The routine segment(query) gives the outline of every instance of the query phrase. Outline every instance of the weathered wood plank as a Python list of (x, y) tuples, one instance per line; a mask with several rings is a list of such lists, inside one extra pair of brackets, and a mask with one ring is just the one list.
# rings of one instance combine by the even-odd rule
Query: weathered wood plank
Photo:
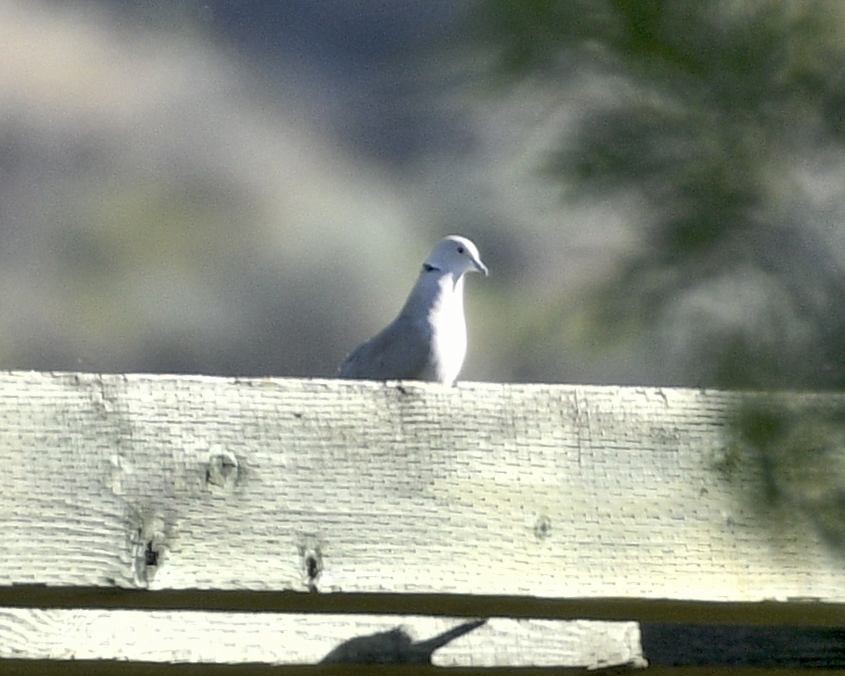
[[(0, 584), (36, 583), (71, 586), (403, 592), (753, 601), (802, 597), (845, 603), (845, 566), (813, 529), (791, 529), (774, 542), (765, 516), (749, 508), (742, 494), (756, 487), (754, 471), (735, 471), (727, 482), (722, 468), (733, 449), (725, 433), (725, 416), (750, 395), (690, 390), (531, 385), (464, 384), (452, 389), (432, 385), (285, 379), (245, 380), (175, 376), (9, 373), (0, 375), (0, 461), (6, 475), (0, 499)], [(788, 395), (795, 400), (843, 403), (843, 396)]]
[[(412, 650), (397, 650), (390, 637), (372, 636), (401, 627), (415, 642), (423, 642), (467, 621), (458, 619), (414, 616), (324, 615), (256, 613), (227, 613), (192, 611), (48, 610), (1, 608), (0, 613), (0, 659), (18, 658), (60, 660), (112, 659), (139, 662), (318, 664), (344, 643), (346, 655), (380, 655), (409, 663), (420, 655)], [(456, 667), (539, 666), (601, 667), (619, 665), (643, 665), (638, 624), (630, 622), (608, 622), (493, 619), (435, 650), (431, 661), (436, 665)], [(359, 638), (351, 649), (347, 642), (355, 637), (368, 637), (363, 647)]]

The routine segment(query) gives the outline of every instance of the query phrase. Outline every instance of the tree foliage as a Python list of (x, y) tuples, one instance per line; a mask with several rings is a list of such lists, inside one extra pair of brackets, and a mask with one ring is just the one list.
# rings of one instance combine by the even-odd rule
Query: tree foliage
[(578, 71), (606, 79), (611, 95), (591, 103), (575, 129), (562, 130), (560, 147), (550, 150), (547, 169), (580, 196), (589, 199), (634, 191), (647, 205), (641, 221), (646, 245), (628, 258), (611, 281), (596, 293), (594, 326), (609, 335), (623, 321), (650, 327), (666, 322), (682, 299), (705, 289), (717, 295), (727, 279), (752, 284), (768, 300), (737, 324), (702, 331), (689, 349), (690, 359), (707, 365), (697, 384), (724, 386), (841, 387), (845, 384), (845, 283), (842, 256), (831, 245), (831, 232), (815, 223), (816, 215), (804, 206), (799, 173), (814, 161), (845, 149), (845, 24), (842, 4), (820, 0), (786, 2), (779, 0), (488, 0), (481, 5), (485, 40), (497, 52), (497, 73), (507, 78), (531, 78), (551, 86)]

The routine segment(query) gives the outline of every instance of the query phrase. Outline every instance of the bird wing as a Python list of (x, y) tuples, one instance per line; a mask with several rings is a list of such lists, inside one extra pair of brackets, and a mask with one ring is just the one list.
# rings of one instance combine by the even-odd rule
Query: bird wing
[(395, 379), (421, 379), (431, 361), (431, 332), (416, 322), (400, 316), (378, 334), (355, 349), (344, 361), (340, 367), (338, 374), (339, 378), (380, 380)]

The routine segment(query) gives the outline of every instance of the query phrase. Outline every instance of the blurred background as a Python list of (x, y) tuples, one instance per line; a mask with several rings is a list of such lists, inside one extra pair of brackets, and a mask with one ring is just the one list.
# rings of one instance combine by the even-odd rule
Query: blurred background
[(444, 234), (463, 233), (477, 242), (492, 276), (468, 280), (469, 352), (465, 380), (676, 385), (751, 388), (843, 389), (845, 373), (845, 4), (832, 0), (567, 0), (284, 0), (0, 0), (0, 362), (1, 368), (330, 377), (347, 351), (393, 319), (433, 242)]

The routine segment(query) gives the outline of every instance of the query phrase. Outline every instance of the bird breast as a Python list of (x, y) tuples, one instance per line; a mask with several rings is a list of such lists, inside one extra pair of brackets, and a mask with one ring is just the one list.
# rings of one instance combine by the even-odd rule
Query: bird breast
[(431, 306), (428, 319), (431, 328), (433, 377), (442, 383), (450, 385), (455, 381), (461, 369), (466, 354), (467, 342), (466, 327), (463, 308), (463, 277), (456, 282), (450, 279), (442, 281), (447, 282), (437, 295), (435, 302)]

